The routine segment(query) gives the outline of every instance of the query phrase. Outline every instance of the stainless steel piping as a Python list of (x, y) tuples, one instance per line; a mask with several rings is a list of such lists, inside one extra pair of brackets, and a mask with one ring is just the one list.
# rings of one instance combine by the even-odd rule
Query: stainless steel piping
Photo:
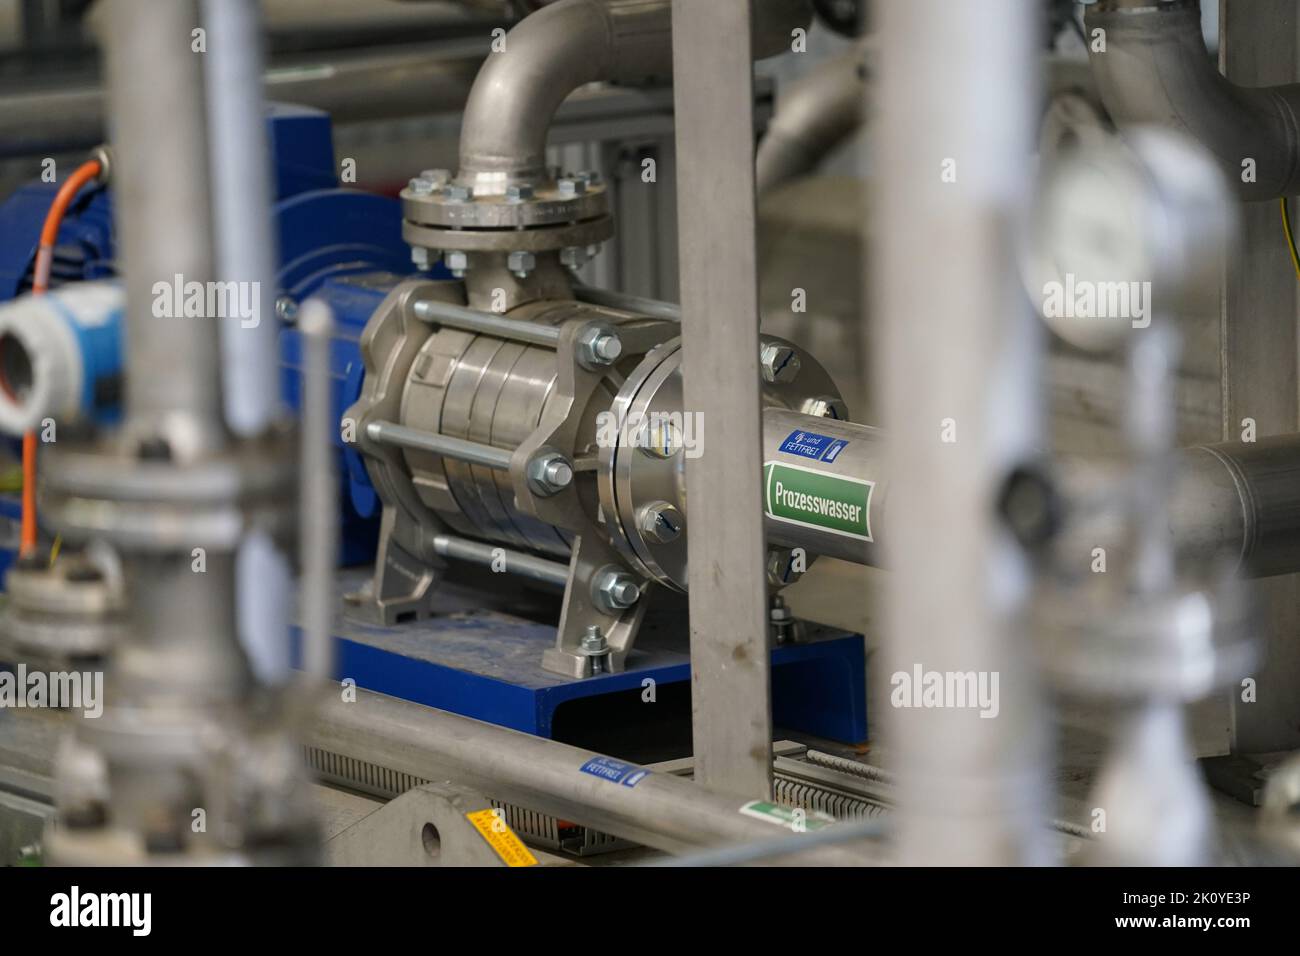
[[(770, 406), (763, 410), (763, 438), (765, 529), (767, 542), (871, 566), (883, 565), (879, 548), (889, 548), (889, 533), (885, 520), (889, 490), (886, 442), (879, 429)], [(800, 473), (830, 479), (829, 487), (819, 481), (812, 486), (800, 486), (800, 491), (819, 490), (835, 496), (860, 490), (862, 510), (845, 512), (841, 509), (852, 506), (848, 497), (836, 504), (847, 520), (833, 530), (810, 523), (796, 523), (776, 517), (781, 497), (780, 479), (766, 466), (773, 462), (797, 467)], [(803, 431), (835, 440), (840, 445), (829, 461), (824, 458), (797, 458), (782, 449), (790, 437)]]
[(300, 606), (303, 625), (302, 669), (308, 679), (323, 682), (333, 677), (334, 646), (333, 629), (333, 591), (339, 550), (338, 483), (332, 437), (336, 428), (333, 411), (330, 375), (330, 350), (335, 318), (325, 301), (312, 297), (302, 307), (299, 319), (306, 361), (302, 400), (299, 527), (302, 576)]
[[(266, 97), (279, 101), (313, 107), (329, 113), (335, 125), (422, 116), (458, 111), (463, 107), (488, 44), (475, 40), (447, 42), (356, 53), (332, 52), (294, 58), (293, 63), (269, 68), (263, 78)], [(105, 91), (90, 84), (75, 87), (0, 95), (0, 158), (49, 154), (91, 147), (105, 140)]]
[(125, 424), (128, 440), (165, 444), (166, 454), (180, 461), (224, 444), (220, 366), (209, 358), (218, 352), (218, 323), (181, 314), (182, 303), (173, 301), (155, 314), (155, 284), (213, 280), (214, 265), (202, 70), (203, 58), (192, 53), (190, 33), (197, 21), (197, 5), (191, 1), (158, 5), (145, 0), (115, 0), (106, 7), (106, 75), (113, 121), (115, 213), (127, 301), (126, 317)]
[[(255, 437), (267, 432), (281, 415), (279, 357), (279, 325), (274, 314), (277, 257), (271, 222), (270, 150), (262, 82), (263, 63), (260, 9), (255, 0), (201, 0), (200, 10), (208, 36), (208, 52), (201, 57), (206, 83), (216, 280), (240, 291), (237, 301), (250, 307), (246, 313), (209, 316), (219, 329), (224, 418), (227, 428), (238, 437)], [(259, 665), (259, 677), (278, 682), (289, 678), (288, 635), (293, 575), (287, 553), (264, 535), (256, 535), (242, 544), (236, 561), (238, 618), (242, 642)], [(320, 518), (305, 526), (315, 535)]]
[[(1199, 0), (1177, 0), (1155, 3), (1150, 0), (1103, 0), (1087, 8), (1085, 22), (1090, 35), (1089, 56), (1102, 101), (1120, 128), (1145, 124), (1163, 125), (1183, 131), (1208, 149), (1218, 160), (1241, 198), (1255, 202), (1300, 193), (1300, 84), (1253, 88), (1235, 85), (1220, 73), (1206, 48), (1202, 32)], [(1096, 30), (1104, 31), (1104, 50), (1091, 36)]]
[(865, 44), (859, 44), (820, 65), (812, 72), (778, 93), (776, 111), (759, 146), (756, 162), (756, 187), (761, 196), (783, 183), (813, 170), (822, 159), (861, 126), (865, 109), (864, 92), (866, 73), (864, 60)]
[[(505, 36), (503, 51), (490, 54), (472, 88), (463, 119), (460, 154), (460, 179), (481, 194), (501, 194), (511, 180), (544, 178), (546, 136), (557, 108), (570, 93), (589, 82), (639, 83), (672, 75), (671, 0), (560, 0), (526, 17)], [(806, 0), (755, 0), (753, 55), (759, 59), (791, 47), (791, 30), (808, 24), (812, 12)]]
[(889, 557), (894, 569), (887, 605), (886, 668), (895, 675), (972, 673), (999, 679), (997, 718), (984, 720), (976, 707), (919, 705), (912, 694), (886, 710), (886, 738), (898, 756), (900, 857), (905, 864), (990, 865), (1046, 862), (1047, 754), (1042, 732), (1047, 722), (1025, 630), (1030, 563), (996, 520), (996, 491), (1013, 469), (1033, 457), (1043, 428), (1038, 381), (1042, 356), (1041, 333), (1025, 302), (1019, 276), (1020, 231), (1027, 207), (1040, 66), (1034, 51), (1039, 41), (1036, 6), (1016, 0), (953, 4), (947, 0), (880, 4), (877, 175), (869, 214), (875, 235), (890, 237), (868, 252), (874, 315), (885, 317), (867, 360), (881, 384), (893, 473)]
[[(1196, 447), (1183, 453), (1185, 481), (1195, 495), (1192, 505), (1176, 486), (1170, 506), (1175, 539), (1184, 551), (1195, 541), (1213, 542), (1218, 552), (1236, 558), (1245, 577), (1263, 577), (1300, 571), (1300, 504), (1294, 491), (1300, 484), (1300, 435), (1268, 437), (1252, 443), (1226, 443)], [(1209, 548), (1203, 544), (1199, 551), (1209, 554)], [(1202, 532), (1193, 538), (1193, 528)]]
[[(1300, 508), (1293, 493), (1300, 479), (1300, 434), (1267, 437), (1254, 443), (1232, 442), (1184, 448), (1178, 455), (1177, 476), (1169, 490), (1168, 519), (1163, 526), (1179, 562), (1192, 566), (1232, 565), (1243, 578), (1260, 578), (1300, 572)], [(1062, 542), (1055, 550), (1058, 558), (1072, 572), (1085, 573), (1094, 559), (1093, 548), (1104, 547), (1116, 567), (1129, 560), (1124, 538), (1128, 522), (1118, 505), (1122, 497), (1115, 492), (1123, 483), (1117, 465), (1063, 458), (1058, 473), (1065, 500), (1074, 503), (1066, 518)]]
[[(50, 447), (41, 493), (50, 522), (72, 541), (102, 536), (121, 551), (129, 613), (128, 633), (111, 652), (103, 717), (77, 723), (74, 744), (58, 769), (60, 821), (79, 820), (47, 831), (51, 859), (70, 863), (178, 860), (304, 861), (314, 841), (280, 709), (257, 706), (264, 695), (257, 678), (278, 675), (270, 655), (280, 650), (287, 671), (287, 629), (273, 604), (288, 591), (287, 581), (265, 584), (255, 605), (245, 601), (247, 568), (267, 578), (267, 565), (238, 567), (247, 547), (284, 540), (293, 526), (287, 503), (294, 465), (276, 434), (234, 441), (223, 423), (218, 326), (211, 294), (198, 315), (180, 310), (172, 284), (210, 283), (213, 272), (202, 58), (191, 52), (191, 32), (199, 21), (199, 1), (109, 0), (104, 17), (110, 99), (116, 128), (116, 181), (122, 188), (114, 211), (123, 241), (127, 316), (127, 418), (120, 432), (105, 439)], [(190, 808), (202, 806), (213, 815), (213, 831), (191, 829)]]
[[(765, 841), (782, 836), (782, 828), (739, 812), (746, 800), (717, 794), (671, 773), (650, 772), (632, 786), (620, 785), (581, 769), (600, 754), (367, 691), (358, 691), (355, 702), (344, 702), (338, 693), (323, 701), (308, 746), (424, 779), (449, 779), (478, 788), (497, 799), (568, 820), (668, 852), (679, 853), (693, 848)], [(802, 863), (861, 865), (878, 861), (881, 855), (863, 845), (820, 848), (798, 859)], [(797, 841), (799, 835), (786, 828), (786, 836)]]
[(276, 255), (270, 220), (271, 192), (266, 110), (262, 95), (262, 58), (259, 5), (253, 0), (202, 0), (201, 9), (211, 49), (201, 58), (206, 71), (217, 280), (250, 285), (254, 293), (249, 299), (254, 315), (217, 317), (220, 322), (225, 417), (228, 427), (237, 435), (258, 435), (268, 428), (280, 410), (278, 324), (274, 319)]

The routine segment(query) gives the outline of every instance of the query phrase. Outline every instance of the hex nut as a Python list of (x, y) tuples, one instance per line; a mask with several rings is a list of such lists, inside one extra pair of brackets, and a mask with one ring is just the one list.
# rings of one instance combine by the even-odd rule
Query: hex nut
[(560, 197), (564, 199), (571, 199), (585, 194), (587, 190), (587, 182), (581, 179), (568, 177), (560, 179), (557, 183), (557, 187)]
[(848, 421), (848, 412), (846, 403), (842, 400), (832, 396), (819, 396), (805, 400), (801, 406), (801, 411), (806, 414), (824, 418), (844, 421)]
[(625, 570), (615, 568), (611, 568), (600, 573), (593, 583), (593, 595), (601, 608), (610, 613), (616, 613), (634, 606), (640, 598), (640, 587), (635, 577)]
[(560, 257), (561, 263), (568, 268), (575, 270), (581, 268), (590, 258), (585, 247), (566, 247), (561, 250)]
[(791, 382), (797, 377), (801, 364), (797, 351), (791, 346), (779, 343), (766, 343), (761, 346), (760, 363), (763, 379), (770, 384), (783, 384)]
[(549, 496), (558, 493), (571, 484), (574, 476), (572, 465), (560, 452), (551, 451), (542, 453), (534, 457), (528, 464), (526, 472), (529, 484), (534, 492), (543, 496)]
[(515, 275), (520, 278), (525, 278), (536, 266), (535, 256), (532, 252), (522, 251), (510, 252), (507, 258), (507, 268)]
[(579, 338), (577, 345), (578, 351), (577, 358), (582, 366), (590, 369), (612, 365), (622, 356), (623, 344), (616, 331), (606, 326), (596, 325), (585, 330)]
[(645, 506), (641, 511), (638, 522), (640, 530), (644, 536), (657, 543), (666, 544), (678, 539), (684, 529), (684, 517), (676, 506), (666, 501), (657, 501)]
[(444, 255), (444, 263), (456, 278), (462, 277), (469, 268), (469, 262), (467, 252), (455, 250), (457, 251), (447, 251)]

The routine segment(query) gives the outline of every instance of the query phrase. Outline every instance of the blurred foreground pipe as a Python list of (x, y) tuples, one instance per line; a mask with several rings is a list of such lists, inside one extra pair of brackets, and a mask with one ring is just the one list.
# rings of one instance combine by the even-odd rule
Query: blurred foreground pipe
[[(222, 409), (217, 322), (186, 317), (173, 285), (211, 282), (214, 269), (202, 57), (190, 52), (190, 32), (197, 21), (197, 4), (191, 1), (157, 5), (147, 0), (112, 0), (106, 9), (106, 72), (113, 109), (114, 211), (126, 296), (125, 428), (133, 440), (154, 443), (175, 459), (185, 459), (225, 444)], [(160, 303), (156, 288), (167, 294)]]
[(895, 675), (975, 673), (996, 690), (996, 716), (987, 720), (978, 706), (920, 706), (919, 691), (892, 694), (885, 735), (899, 762), (899, 852), (903, 864), (991, 865), (1046, 862), (1046, 714), (1033, 669), (1024, 611), (1031, 580), (1026, 556), (997, 520), (997, 494), (1010, 472), (1035, 456), (1041, 433), (1041, 332), (1027, 307), (1019, 277), (1020, 228), (1027, 207), (1039, 82), (1037, 5), (1014, 0), (954, 4), (947, 0), (879, 4), (876, 185), (869, 210), (873, 233), (889, 241), (869, 244), (872, 315), (885, 317), (867, 360), (884, 389), (883, 404), (892, 465), (889, 559), (894, 569), (887, 604), (886, 668)]
[[(293, 65), (271, 68), (263, 77), (265, 96), (276, 101), (317, 108), (330, 114), (335, 125), (429, 115), (461, 110), (487, 50), (485, 41), (449, 43), (355, 55), (327, 53)], [(0, 158), (30, 155), (44, 155), (91, 147), (105, 140), (105, 92), (94, 85), (68, 89), (0, 95)]]

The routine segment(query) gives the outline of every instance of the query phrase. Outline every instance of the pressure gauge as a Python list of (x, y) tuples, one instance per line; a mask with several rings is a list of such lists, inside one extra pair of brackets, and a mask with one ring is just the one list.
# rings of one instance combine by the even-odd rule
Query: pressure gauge
[(1044, 183), (1035, 212), (1029, 291), (1048, 325), (1063, 339), (1083, 349), (1098, 351), (1117, 348), (1134, 329), (1147, 328), (1158, 313), (1167, 317), (1208, 304), (1219, 285), (1223, 254), (1235, 231), (1235, 207), (1217, 165), (1201, 147), (1181, 135), (1160, 128), (1142, 128), (1127, 135), (1077, 150), (1065, 157)]

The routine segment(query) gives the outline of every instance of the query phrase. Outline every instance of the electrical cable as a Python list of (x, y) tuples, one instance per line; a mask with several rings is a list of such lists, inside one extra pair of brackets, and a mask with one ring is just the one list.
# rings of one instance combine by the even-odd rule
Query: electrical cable
[(1292, 262), (1298, 279), (1300, 279), (1300, 254), (1297, 250), (1289, 213), (1289, 205), (1287, 197), (1281, 197), (1280, 206), (1284, 230)]
[[(59, 230), (67, 210), (82, 187), (98, 178), (103, 170), (100, 161), (93, 158), (79, 166), (58, 190), (45, 219), (40, 235), (34, 270), (32, 295), (42, 295), (48, 290), (55, 246)], [(21, 515), (20, 556), (29, 555), (36, 549), (38, 539), (36, 516), (36, 464), (37, 444), (36, 433), (33, 429), (22, 436), (22, 463), (23, 485)]]

